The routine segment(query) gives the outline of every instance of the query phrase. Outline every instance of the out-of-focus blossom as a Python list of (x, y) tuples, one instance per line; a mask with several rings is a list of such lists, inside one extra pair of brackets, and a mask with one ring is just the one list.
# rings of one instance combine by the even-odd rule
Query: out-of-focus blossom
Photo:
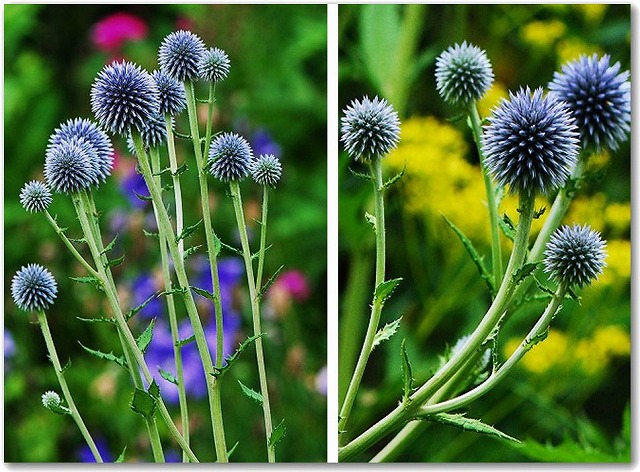
[(101, 51), (112, 53), (117, 51), (123, 46), (126, 41), (138, 41), (147, 37), (148, 29), (146, 23), (138, 17), (125, 12), (117, 12), (103, 19), (96, 23), (91, 32), (91, 39), (94, 45)]
[(11, 332), (6, 329), (4, 331), (4, 372), (7, 373), (11, 368), (11, 361), (14, 356), (16, 352), (16, 346), (15, 341)]
[(143, 176), (136, 171), (134, 166), (129, 173), (123, 176), (120, 182), (120, 188), (122, 192), (128, 199), (131, 205), (135, 208), (145, 208), (150, 202), (142, 199), (137, 196), (149, 197), (150, 193)]
[[(105, 439), (100, 437), (94, 437), (95, 444), (102, 458), (105, 463), (115, 461), (110, 451), (107, 443)], [(89, 447), (86, 443), (82, 443), (84, 444), (77, 450), (76, 455), (80, 462), (89, 463), (96, 462), (96, 461)]]
[(269, 289), (267, 293), (269, 305), (265, 316), (281, 316), (285, 314), (289, 311), (291, 305), (294, 301), (303, 302), (307, 300), (310, 294), (310, 291), (307, 280), (303, 273), (298, 270), (283, 271), (280, 275)]
[[(132, 293), (132, 308), (139, 306), (152, 296), (162, 290), (162, 286), (158, 282), (158, 280), (153, 273), (143, 273), (134, 280), (131, 287)], [(140, 310), (139, 315), (146, 318), (157, 317), (164, 313), (164, 307), (162, 297), (157, 297), (150, 300), (146, 306)]]
[(276, 142), (275, 142), (271, 136), (266, 130), (262, 129), (258, 129), (253, 135), (251, 140), (251, 144), (253, 148), (255, 155), (257, 156), (265, 154), (271, 154), (277, 157), (280, 157), (282, 150), (281, 146)]
[(327, 396), (327, 366), (323, 366), (318, 372), (315, 377), (315, 385), (316, 391), (325, 396)]

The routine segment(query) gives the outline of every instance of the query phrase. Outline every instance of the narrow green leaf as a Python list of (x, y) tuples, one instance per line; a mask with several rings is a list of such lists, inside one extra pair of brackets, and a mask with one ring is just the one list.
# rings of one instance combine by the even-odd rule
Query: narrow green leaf
[(125, 460), (125, 455), (127, 448), (127, 446), (125, 446), (121, 453), (116, 460), (115, 463), (123, 463)]
[(376, 220), (375, 216), (374, 216), (369, 213), (365, 211), (365, 218), (368, 223), (373, 227), (374, 231), (376, 231)]
[(161, 368), (158, 368), (158, 372), (159, 372), (162, 378), (176, 385), (178, 385), (178, 381), (176, 377), (174, 375), (167, 371)]
[(534, 211), (533, 217), (534, 219), (538, 219), (545, 213), (546, 209), (546, 208), (544, 205), (541, 209)]
[(402, 170), (393, 177), (388, 180), (383, 184), (383, 188), (386, 189), (390, 187), (400, 180), (404, 175), (406, 170), (406, 162)]
[(116, 234), (112, 240), (100, 253), (101, 255), (104, 254), (105, 254), (111, 250), (114, 246), (117, 240), (118, 236), (118, 234)]
[(220, 254), (221, 250), (221, 241), (220, 239), (215, 232), (214, 230), (213, 232), (213, 236), (214, 256), (216, 257)]
[(273, 274), (262, 287), (262, 288), (259, 289), (259, 293), (257, 294), (257, 298), (258, 300), (262, 299), (263, 296), (271, 285), (273, 284), (284, 267), (284, 265), (281, 265)]
[(160, 390), (158, 385), (156, 381), (154, 380), (153, 380), (148, 390), (148, 392), (152, 397), (156, 399), (159, 398), (160, 394)]
[(57, 405), (51, 404), (53, 405), (47, 406), (47, 409), (58, 415), (71, 415), (71, 413), (70, 409), (62, 405)]
[(266, 333), (260, 333), (260, 334), (251, 336), (241, 343), (233, 354), (225, 358), (226, 364), (220, 368), (214, 368), (214, 372), (210, 373), (215, 377), (220, 377), (226, 373), (238, 359), (241, 353), (245, 351), (249, 346), (249, 345), (262, 336), (266, 335)]
[(108, 260), (106, 264), (105, 263), (105, 268), (117, 266), (123, 263), (125, 258), (125, 256), (123, 255), (113, 260)]
[(126, 361), (123, 356), (117, 356), (112, 353), (114, 352), (105, 353), (101, 351), (91, 349), (85, 346), (80, 342), (78, 341), (82, 348), (86, 350), (89, 353), (93, 355), (98, 358), (114, 362), (119, 365), (123, 367), (127, 367)]
[(178, 176), (187, 171), (188, 169), (188, 167), (186, 163), (184, 163), (178, 167), (175, 172), (172, 173), (173, 176)]
[(575, 292), (573, 288), (569, 287), (567, 290), (567, 294), (575, 301), (580, 305), (581, 305), (581, 297)]
[(186, 238), (196, 231), (197, 228), (199, 227), (203, 220), (201, 218), (199, 221), (194, 224), (184, 228), (180, 235), (176, 238), (176, 243)]
[(458, 237), (467, 251), (472, 260), (475, 264), (480, 274), (480, 276), (485, 282), (488, 287), (491, 294), (494, 295), (496, 292), (495, 284), (491, 273), (485, 266), (483, 257), (478, 252), (475, 248), (471, 240), (458, 228), (449, 219), (442, 215), (442, 216), (445, 221)]
[(186, 260), (188, 257), (197, 252), (198, 249), (202, 247), (202, 245), (195, 245), (197, 246), (190, 247), (185, 250), (183, 254), (183, 260)]
[(396, 278), (381, 283), (375, 288), (374, 295), (374, 303), (376, 302), (384, 304), (391, 295), (397, 286), (402, 280), (402, 278)]
[(153, 329), (155, 322), (156, 318), (153, 318), (147, 327), (136, 340), (136, 343), (141, 351), (145, 354), (146, 350), (151, 342), (153, 335)]
[(379, 330), (374, 337), (372, 348), (373, 349), (378, 345), (383, 342), (391, 338), (397, 331), (400, 325), (400, 321), (403, 319), (401, 317), (390, 323), (385, 324), (384, 327)]
[(401, 343), (401, 361), (403, 381), (403, 403), (409, 402), (409, 398), (411, 394), (413, 386), (413, 380), (412, 369), (411, 365), (406, 349), (405, 342), (404, 338)]
[[(250, 259), (254, 260), (260, 257), (260, 251), (258, 251), (252, 255)], [(268, 244), (264, 249), (264, 253), (266, 254), (266, 253), (272, 246), (272, 244)]]
[(144, 301), (144, 302), (137, 306), (129, 310), (125, 316), (126, 319), (129, 320), (143, 309), (154, 299), (160, 295), (161, 294), (155, 293), (154, 293)]
[(260, 405), (262, 405), (263, 401), (263, 396), (259, 393), (252, 389), (246, 386), (238, 379), (239, 380), (237, 380), (241, 388), (243, 393), (249, 398), (253, 400), (259, 404)]
[(208, 299), (213, 302), (214, 302), (218, 299), (217, 298), (215, 294), (204, 289), (198, 288), (200, 287), (191, 286), (191, 289), (199, 295), (204, 297)]
[(239, 441), (236, 441), (236, 442), (233, 446), (227, 453), (227, 458), (228, 460), (236, 449), (239, 444)]
[(101, 281), (99, 278), (92, 276), (80, 276), (78, 277), (69, 277), (71, 280), (77, 283), (87, 284), (91, 284), (98, 289), (98, 290), (103, 291), (103, 286)]
[(131, 409), (135, 412), (139, 414), (148, 419), (152, 418), (155, 412), (156, 406), (156, 401), (154, 397), (149, 393), (141, 389), (136, 388), (133, 395), (130, 405)]
[(195, 335), (191, 335), (191, 336), (185, 339), (177, 341), (176, 344), (177, 347), (182, 347), (190, 343), (195, 341)]
[(516, 272), (512, 277), (512, 280), (515, 285), (519, 285), (522, 282), (528, 277), (533, 274), (540, 262), (532, 262), (530, 263), (526, 263), (521, 267)]
[(164, 296), (178, 294), (184, 294), (187, 290), (179, 287), (177, 288), (172, 288), (168, 290), (161, 291), (157, 294), (158, 298), (160, 296)]
[(164, 192), (165, 191), (169, 191), (173, 189), (173, 182), (169, 182), (163, 186), (161, 190)]
[(67, 360), (67, 362), (62, 368), (60, 372), (63, 373), (72, 366), (72, 362), (70, 358)]
[[(81, 243), (86, 243), (86, 239), (84, 237), (82, 238), (77, 238), (79, 239), (71, 238), (66, 238), (70, 241), (74, 243), (83, 244)], [(67, 229), (65, 228), (64, 228), (65, 230)], [(62, 232), (64, 232), (63, 230)]]
[(88, 318), (76, 317), (78, 320), (89, 323), (116, 323), (115, 319), (106, 317), (100, 317)]
[(499, 226), (507, 238), (513, 241), (515, 236), (515, 225), (508, 215), (505, 212), (502, 219), (498, 219)]
[(157, 238), (159, 237), (159, 233), (157, 232), (151, 232), (144, 229), (142, 229), (144, 235), (148, 237)]
[(151, 196), (144, 195), (140, 194), (135, 191), (133, 191), (136, 197), (142, 201), (148, 202), (153, 200)]
[(348, 167), (348, 168), (352, 175), (353, 175), (356, 177), (366, 181), (371, 181), (372, 179), (371, 175), (360, 173), (354, 170), (350, 167)]
[(274, 447), (285, 437), (286, 433), (286, 427), (284, 423), (286, 421), (283, 419), (272, 431), (271, 435), (268, 442), (268, 447)]
[(240, 256), (243, 256), (243, 252), (240, 250), (236, 248), (225, 243), (218, 239), (219, 243), (220, 241), (220, 246)]
[(488, 425), (477, 419), (466, 418), (464, 414), (457, 414), (439, 413), (441, 414), (429, 415), (425, 418), (428, 420), (445, 425), (458, 427), (465, 431), (471, 431), (509, 441), (517, 443), (520, 443), (520, 441), (500, 431), (492, 426)]

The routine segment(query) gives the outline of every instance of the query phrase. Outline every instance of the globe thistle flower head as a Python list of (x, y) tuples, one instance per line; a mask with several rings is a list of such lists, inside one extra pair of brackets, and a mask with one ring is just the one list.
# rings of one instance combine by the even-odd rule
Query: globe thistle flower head
[(74, 137), (66, 140), (48, 149), (45, 157), (44, 176), (49, 187), (59, 193), (69, 194), (89, 187), (99, 181), (92, 163), (97, 159), (95, 148), (83, 138)]
[(253, 152), (247, 140), (235, 133), (221, 133), (211, 144), (208, 157), (209, 159), (210, 170), (213, 176), (224, 182), (241, 180), (249, 174), (250, 170), (250, 165), (253, 158)]
[(616, 150), (621, 142), (625, 141), (630, 130), (631, 106), (629, 71), (620, 72), (620, 62), (610, 65), (610, 57), (606, 55), (599, 59), (595, 53), (592, 57), (583, 55), (578, 59), (564, 65), (561, 72), (555, 72), (553, 81), (549, 83), (549, 89), (567, 104), (579, 128), (583, 148), (606, 149)]
[(544, 271), (550, 274), (551, 278), (560, 283), (564, 283), (569, 287), (576, 286), (580, 288), (589, 284), (601, 274), (606, 264), (605, 260), (606, 254), (605, 250), (606, 244), (601, 238), (599, 233), (593, 230), (587, 225), (581, 226), (576, 224), (572, 226), (565, 225), (555, 231), (546, 247), (544, 254)]
[(159, 61), (160, 69), (175, 79), (181, 82), (198, 79), (198, 64), (205, 52), (205, 46), (202, 40), (196, 35), (189, 31), (181, 30), (172, 33), (165, 37), (159, 49)]
[(165, 121), (161, 115), (155, 115), (145, 122), (141, 131), (142, 140), (146, 147), (155, 147), (159, 146), (166, 141), (167, 133), (166, 125)]
[(212, 82), (220, 82), (226, 78), (230, 69), (230, 61), (228, 55), (224, 50), (217, 48), (210, 48), (202, 56), (198, 64), (198, 72), (201, 79)]
[(385, 99), (380, 99), (376, 96), (372, 101), (366, 95), (361, 101), (354, 99), (348, 107), (343, 110), (344, 115), (341, 120), (342, 128), (342, 134), (341, 138), (349, 155), (356, 160), (366, 161), (386, 155), (398, 145), (400, 131), (400, 123), (397, 113)]
[(12, 297), (14, 302), (21, 310), (28, 311), (36, 311), (49, 309), (57, 295), (57, 285), (54, 277), (49, 271), (40, 265), (36, 264), (30, 264), (21, 268), (14, 276), (12, 280), (11, 289)]
[(181, 83), (166, 73), (160, 70), (157, 70), (152, 73), (152, 77), (156, 84), (159, 94), (159, 111), (161, 115), (167, 115), (174, 116), (180, 114), (186, 107), (186, 94), (184, 88)]
[(282, 171), (282, 167), (280, 162), (276, 156), (272, 154), (264, 154), (266, 155), (261, 155), (256, 159), (251, 162), (250, 170), (253, 180), (260, 185), (275, 187), (281, 177)]
[(141, 130), (144, 124), (150, 117), (159, 113), (159, 96), (158, 89), (150, 74), (134, 63), (123, 61), (106, 65), (94, 81), (91, 91), (91, 104), (92, 110), (100, 126), (114, 134), (126, 135), (130, 129)]
[(563, 103), (550, 95), (544, 96), (541, 87), (532, 93), (528, 87), (515, 93), (510, 93), (509, 100), (503, 99), (499, 106), (494, 109), (489, 125), (485, 126), (483, 138), (483, 146), (487, 169), (497, 182), (502, 185), (508, 185), (512, 193), (545, 194), (562, 186), (568, 178), (576, 162), (579, 150), (579, 135), (573, 119)]
[(461, 45), (457, 44), (450, 47), (439, 56), (436, 61), (436, 69), (435, 73), (437, 90), (445, 102), (451, 105), (463, 107), (483, 97), (494, 81), (494, 77), (491, 64), (483, 50), (465, 41)]
[(54, 391), (47, 391), (42, 394), (41, 398), (43, 406), (48, 409), (52, 410), (57, 408), (61, 406), (61, 399), (58, 393)]
[(50, 190), (45, 183), (37, 180), (32, 180), (31, 182), (25, 183), (21, 190), (19, 198), (22, 205), (27, 211), (31, 213), (44, 211), (48, 208), (52, 201), (52, 195)]
[(104, 182), (111, 174), (113, 167), (114, 152), (111, 141), (107, 134), (94, 123), (88, 119), (76, 118), (67, 121), (54, 130), (49, 139), (47, 150), (48, 150), (66, 140), (73, 138), (82, 138), (94, 147), (95, 153), (91, 153), (91, 164), (94, 169), (97, 182), (95, 183)]

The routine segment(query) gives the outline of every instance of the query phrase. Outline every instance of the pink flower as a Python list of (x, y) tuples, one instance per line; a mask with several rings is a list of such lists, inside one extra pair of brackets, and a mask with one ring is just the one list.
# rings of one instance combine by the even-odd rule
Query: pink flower
[(130, 40), (143, 40), (147, 35), (147, 26), (145, 22), (139, 18), (128, 13), (122, 12), (117, 12), (99, 21), (94, 27), (91, 34), (91, 39), (97, 48), (105, 52), (113, 52), (121, 48), (125, 41)]
[(275, 287), (287, 293), (298, 302), (304, 302), (309, 296), (310, 290), (306, 279), (303, 273), (298, 270), (292, 270), (284, 272), (279, 276), (274, 284)]

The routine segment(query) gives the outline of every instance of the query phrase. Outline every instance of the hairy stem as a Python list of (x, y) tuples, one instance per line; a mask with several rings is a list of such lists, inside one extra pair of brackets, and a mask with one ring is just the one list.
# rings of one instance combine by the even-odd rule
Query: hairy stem
[(97, 463), (103, 463), (103, 460), (98, 449), (83, 420), (74, 401), (64, 376), (63, 371), (48, 324), (45, 312), (41, 310), (38, 313), (38, 319), (48, 352), (50, 358), (54, 368), (55, 373), (63, 393), (65, 400), (68, 405), (70, 413), (91, 451)]
[[(173, 129), (171, 117), (168, 115), (165, 116), (165, 123), (167, 134), (167, 148), (168, 152), (173, 185), (176, 214), (176, 234), (181, 234), (183, 229), (183, 210), (180, 177), (177, 173), (178, 168)], [(184, 241), (180, 240), (178, 243), (178, 251), (181, 256), (184, 254)]]
[(267, 219), (268, 215), (268, 207), (269, 189), (267, 185), (263, 185), (262, 215), (260, 223), (261, 230), (260, 237), (260, 245), (256, 278), (256, 286), (257, 290), (261, 290), (266, 246)]

